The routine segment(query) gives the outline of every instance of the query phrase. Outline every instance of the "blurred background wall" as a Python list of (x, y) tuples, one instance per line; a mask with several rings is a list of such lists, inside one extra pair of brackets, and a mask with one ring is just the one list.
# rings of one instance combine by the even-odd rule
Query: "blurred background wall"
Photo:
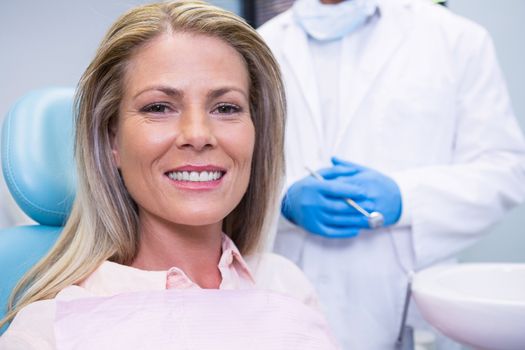
[[(525, 30), (525, 0), (506, 0), (502, 1), (486, 0), (448, 0), (448, 6), (452, 11), (471, 19), (484, 26), (491, 34), (495, 44), (501, 66), (507, 82), (515, 113), (520, 123), (521, 128), (525, 131), (525, 64), (525, 47), (523, 37)], [(515, 209), (483, 239), (474, 246), (461, 254), (461, 261), (491, 261), (514, 262), (525, 262), (525, 204)]]
[[(52, 86), (75, 86), (81, 74), (94, 55), (97, 45), (112, 22), (128, 8), (149, 1), (131, 0), (46, 0), (3, 0), (0, 5), (0, 119), (4, 116), (9, 108), (20, 96), (33, 89)], [(522, 36), (525, 31), (525, 0), (448, 0), (450, 10), (470, 18), (486, 27), (493, 37), (514, 105), (515, 112), (524, 131), (525, 125), (525, 49)], [(461, 255), (463, 261), (516, 261), (525, 262), (525, 206), (521, 205), (511, 213), (481, 241)], [(291, 6), (293, 0), (216, 0), (211, 2), (245, 16), (255, 26), (262, 24), (274, 14)], [(13, 202), (0, 175), (0, 228), (16, 224), (30, 223)]]

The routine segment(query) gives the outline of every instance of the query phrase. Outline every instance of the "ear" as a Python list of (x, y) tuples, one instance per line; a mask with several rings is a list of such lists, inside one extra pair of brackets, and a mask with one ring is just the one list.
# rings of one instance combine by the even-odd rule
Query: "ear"
[(118, 133), (118, 127), (117, 122), (112, 122), (109, 128), (109, 135), (111, 148), (114, 160), (114, 162), (117, 168), (120, 169), (120, 153), (119, 153), (117, 137)]

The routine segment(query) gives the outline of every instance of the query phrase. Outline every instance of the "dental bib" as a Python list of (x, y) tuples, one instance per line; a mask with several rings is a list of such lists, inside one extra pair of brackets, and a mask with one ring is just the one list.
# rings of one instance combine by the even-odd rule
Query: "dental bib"
[(270, 291), (251, 289), (229, 290), (188, 289), (125, 293), (110, 297), (92, 297), (66, 301), (58, 300), (54, 329), (55, 327), (56, 349), (87, 349), (153, 349), (160, 350), (177, 349), (196, 350), (217, 349), (240, 350), (287, 350), (291, 349), (312, 350), (327, 350), (338, 349), (322, 314), (294, 298)]

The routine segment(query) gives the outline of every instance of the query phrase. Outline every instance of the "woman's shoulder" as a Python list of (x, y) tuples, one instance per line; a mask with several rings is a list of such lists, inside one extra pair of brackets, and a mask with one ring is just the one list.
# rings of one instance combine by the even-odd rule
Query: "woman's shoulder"
[(64, 289), (53, 299), (42, 300), (31, 303), (21, 309), (11, 323), (6, 331), (0, 338), (0, 349), (41, 349), (43, 350), (55, 348), (54, 330), (54, 322), (56, 311), (57, 300), (63, 300), (65, 301), (89, 296), (89, 293), (83, 288), (76, 286), (69, 286)]
[(54, 338), (53, 321), (55, 316), (56, 304), (55, 299), (34, 302), (24, 307), (19, 311), (7, 330), (0, 338), (0, 349), (54, 349)]
[(262, 253), (248, 256), (245, 259), (253, 274), (257, 287), (288, 295), (296, 298), (308, 305), (317, 308), (319, 307), (317, 296), (314, 287), (301, 270), (294, 263), (282, 256), (274, 253)]

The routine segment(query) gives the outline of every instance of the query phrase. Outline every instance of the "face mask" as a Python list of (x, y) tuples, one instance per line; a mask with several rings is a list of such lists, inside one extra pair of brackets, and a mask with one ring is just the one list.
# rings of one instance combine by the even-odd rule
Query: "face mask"
[(335, 5), (322, 4), (319, 0), (297, 0), (293, 7), (293, 13), (296, 20), (310, 36), (320, 41), (340, 39), (341, 38), (363, 25), (367, 19), (374, 13), (377, 7), (377, 0), (347, 0)]

